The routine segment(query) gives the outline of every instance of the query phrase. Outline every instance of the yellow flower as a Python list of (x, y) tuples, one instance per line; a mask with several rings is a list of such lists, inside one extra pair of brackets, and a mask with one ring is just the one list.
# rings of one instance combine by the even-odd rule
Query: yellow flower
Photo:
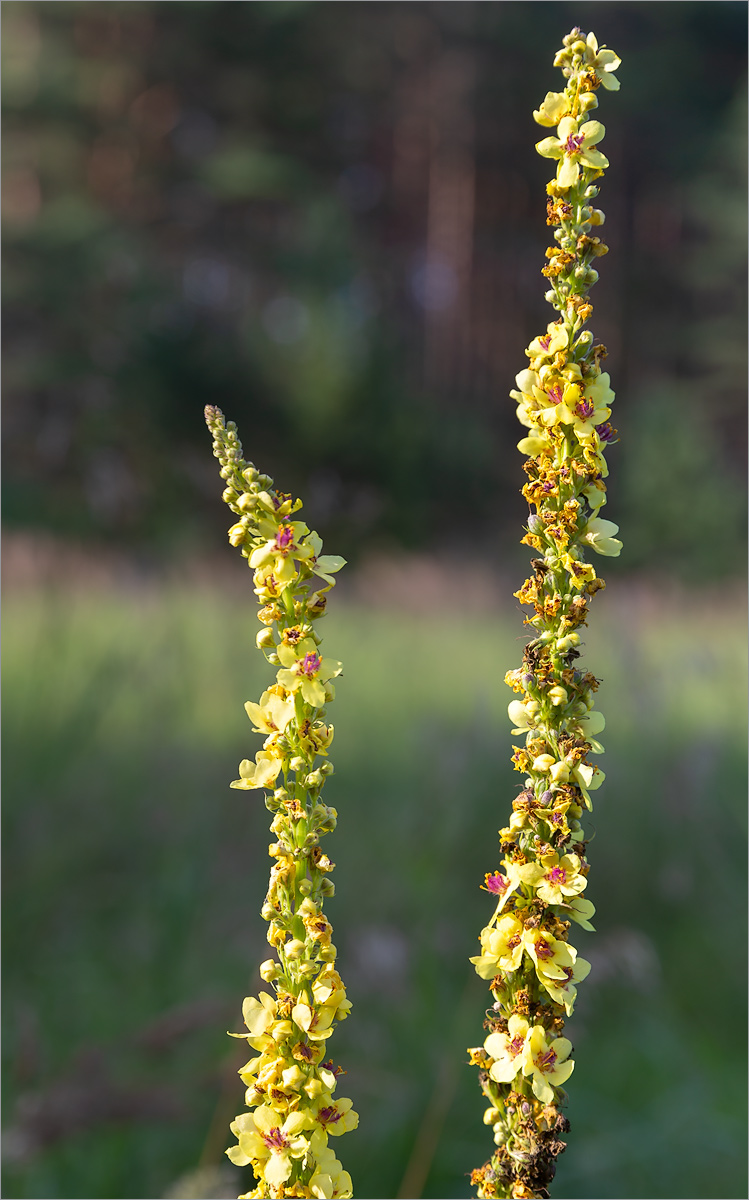
[(240, 763), (239, 770), (240, 778), (230, 783), (230, 787), (239, 790), (250, 790), (268, 787), (274, 782), (282, 768), (282, 759), (280, 750), (273, 749), (258, 752), (254, 761), (244, 760)]
[(334, 1152), (327, 1146), (327, 1138), (320, 1129), (315, 1129), (310, 1140), (310, 1148), (315, 1160), (315, 1169), (310, 1179), (309, 1188), (312, 1195), (317, 1200), (336, 1200), (351, 1197), (353, 1193), (351, 1177), (347, 1171), (343, 1170), (342, 1165), (337, 1159)]
[(533, 119), (542, 126), (554, 126), (569, 112), (569, 102), (565, 93), (556, 93), (549, 91), (538, 109), (533, 111)]
[(278, 1113), (268, 1106), (263, 1105), (251, 1113), (241, 1113), (229, 1127), (238, 1139), (238, 1145), (230, 1148), (226, 1152), (231, 1161), (238, 1166), (245, 1166), (252, 1163), (257, 1173), (262, 1175), (266, 1182), (275, 1188), (280, 1187), (290, 1176), (292, 1169), (292, 1158), (301, 1159), (306, 1153), (309, 1146), (309, 1138), (300, 1135), (308, 1118), (300, 1111), (290, 1113), (282, 1123)]
[(617, 70), (621, 63), (620, 57), (613, 51), (608, 49), (604, 46), (599, 49), (595, 35), (591, 30), (586, 39), (587, 46), (584, 56), (585, 62), (597, 75), (604, 89), (618, 92), (620, 84), (612, 73)]
[(619, 529), (618, 525), (602, 518), (594, 517), (588, 521), (580, 537), (580, 541), (588, 545), (599, 554), (607, 556), (618, 556), (622, 548), (622, 542), (613, 536)]
[(539, 980), (543, 983), (548, 979), (561, 979), (565, 977), (565, 968), (573, 966), (576, 956), (576, 951), (574, 947), (553, 937), (550, 932), (540, 929), (526, 930), (523, 939), (524, 946), (534, 963)]
[(576, 998), (576, 989), (575, 984), (588, 976), (592, 965), (586, 960), (576, 956), (575, 962), (570, 966), (564, 967), (564, 978), (560, 979), (545, 977), (542, 982), (549, 995), (558, 1003), (564, 1005), (567, 1015), (571, 1016)]
[(319, 1041), (326, 1039), (333, 1033), (333, 1023), (335, 1019), (335, 1010), (327, 1007), (318, 1010), (311, 1008), (307, 1003), (299, 1003), (294, 1006), (291, 1015), (293, 1020), (307, 1035), (310, 1040)]
[(334, 1101), (329, 1093), (324, 1093), (318, 1102), (315, 1114), (317, 1122), (327, 1135), (338, 1136), (357, 1128), (359, 1123), (359, 1115), (352, 1109), (352, 1100), (344, 1098)]
[(514, 700), (508, 704), (508, 715), (514, 727), (511, 731), (513, 735), (518, 735), (535, 728), (536, 723), (535, 719), (539, 708), (538, 702), (533, 700), (520, 701)]
[(509, 1017), (507, 1034), (496, 1032), (490, 1034), (484, 1042), (484, 1048), (494, 1061), (489, 1071), (491, 1078), (500, 1083), (510, 1083), (523, 1066), (523, 1053), (529, 1028), (528, 1021), (517, 1013)]
[(558, 352), (566, 349), (569, 343), (569, 335), (563, 324), (557, 322), (553, 322), (547, 325), (547, 334), (534, 339), (525, 352), (529, 357), (553, 358)]
[(565, 116), (559, 123), (557, 130), (557, 138), (549, 137), (536, 144), (536, 150), (544, 157), (562, 160), (557, 176), (556, 185), (565, 190), (575, 185), (580, 175), (580, 166), (597, 170), (604, 170), (610, 164), (603, 154), (593, 147), (605, 136), (605, 127), (598, 121), (586, 122), (579, 126), (578, 121), (570, 116)]
[(577, 922), (583, 928), (589, 931), (595, 931), (594, 927), (590, 922), (589, 918), (595, 914), (595, 907), (590, 901), (582, 897), (574, 897), (566, 900), (561, 915)]
[(569, 1078), (574, 1069), (574, 1063), (568, 1057), (572, 1049), (570, 1041), (565, 1038), (557, 1038), (548, 1044), (543, 1026), (537, 1025), (530, 1030), (524, 1053), (523, 1074), (532, 1076), (532, 1089), (536, 1097), (544, 1104), (551, 1104), (554, 1099), (553, 1087), (559, 1087)]
[(484, 889), (494, 895), (499, 896), (499, 901), (494, 915), (500, 914), (508, 898), (520, 885), (522, 881), (521, 875), (522, 867), (506, 859), (502, 863), (507, 874), (503, 875), (499, 872), (485, 875)]
[(285, 689), (291, 692), (301, 691), (303, 699), (313, 707), (319, 708), (325, 703), (326, 695), (325, 683), (341, 673), (342, 665), (339, 661), (328, 658), (322, 658), (317, 651), (317, 647), (313, 639), (304, 639), (295, 647), (281, 644), (277, 651), (282, 667), (277, 673), (277, 680)]
[(581, 860), (576, 854), (566, 854), (560, 857), (557, 852), (542, 856), (540, 863), (527, 864), (519, 870), (523, 881), (534, 887), (539, 898), (547, 904), (563, 904), (566, 897), (575, 896), (582, 892), (587, 885), (587, 879), (580, 874)]
[(489, 926), (482, 930), (480, 937), (483, 954), (469, 958), (479, 976), (484, 979), (491, 979), (500, 970), (508, 972), (516, 970), (522, 961), (524, 924), (511, 914), (507, 914), (498, 921), (496, 927)]
[(283, 698), (269, 691), (264, 691), (258, 703), (247, 701), (244, 706), (248, 716), (253, 723), (254, 732), (268, 734), (283, 733), (294, 715), (294, 708), (293, 699)]

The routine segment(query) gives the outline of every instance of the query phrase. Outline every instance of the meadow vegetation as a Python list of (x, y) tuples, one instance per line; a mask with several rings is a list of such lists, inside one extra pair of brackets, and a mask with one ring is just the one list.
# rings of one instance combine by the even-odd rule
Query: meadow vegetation
[[(268, 815), (259, 797), (228, 789), (233, 764), (254, 749), (242, 704), (261, 690), (268, 668), (256, 660), (254, 606), (244, 576), (241, 588), (181, 584), (9, 590), (6, 596), (5, 698), (5, 1196), (118, 1197), (190, 1194), (174, 1182), (192, 1168), (219, 1165), (243, 1088), (235, 1073), (243, 1052), (223, 1031), (241, 1028), (240, 998), (264, 986), (253, 971), (268, 952), (257, 910), (265, 889)], [(594, 812), (596, 935), (580, 935), (593, 970), (569, 1027), (578, 1062), (570, 1112), (574, 1134), (554, 1187), (560, 1197), (740, 1197), (744, 1186), (743, 1089), (739, 1081), (744, 977), (743, 895), (745, 812), (743, 601), (740, 592), (695, 596), (620, 582), (599, 600), (583, 653), (601, 678), (607, 720), (607, 787)], [(377, 607), (341, 588), (323, 629), (326, 647), (346, 664), (336, 703), (335, 763), (328, 800), (338, 808), (336, 894), (329, 911), (355, 1012), (336, 1034), (335, 1058), (347, 1067), (346, 1089), (361, 1114), (361, 1129), (347, 1138), (347, 1164), (362, 1195), (469, 1196), (469, 1167), (486, 1153), (481, 1101), (463, 1047), (479, 1041), (483, 987), (467, 961), (492, 902), (478, 887), (498, 855), (494, 838), (513, 790), (503, 671), (516, 657), (523, 626), (516, 608), (460, 610), (447, 570), (431, 603), (409, 604), (406, 571), (401, 601), (392, 585)], [(251, 1184), (229, 1165), (215, 1195), (234, 1195)]]

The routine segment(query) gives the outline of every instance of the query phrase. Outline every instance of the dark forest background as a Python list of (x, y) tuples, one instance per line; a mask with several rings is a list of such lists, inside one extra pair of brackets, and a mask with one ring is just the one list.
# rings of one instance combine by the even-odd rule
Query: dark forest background
[(216, 539), (223, 520), (201, 415), (205, 402), (218, 403), (239, 423), (248, 455), (305, 498), (312, 519), (350, 560), (371, 546), (449, 549), (475, 542), (496, 551), (521, 518), (515, 410), (507, 396), (527, 344), (554, 314), (543, 301), (547, 162), (532, 149), (542, 133), (530, 112), (562, 76), (550, 64), (563, 31), (582, 20), (623, 57), (620, 94), (600, 93), (610, 167), (601, 194), (611, 252), (602, 265), (591, 326), (608, 348), (621, 443), (613, 453), (617, 519), (627, 543), (627, 566), (695, 576), (732, 573), (743, 546), (745, 387), (746, 9), (742, 3), (413, 3), (199, 3), (4, 3), (5, 437), (5, 525), (122, 545), (148, 562), (195, 551)]

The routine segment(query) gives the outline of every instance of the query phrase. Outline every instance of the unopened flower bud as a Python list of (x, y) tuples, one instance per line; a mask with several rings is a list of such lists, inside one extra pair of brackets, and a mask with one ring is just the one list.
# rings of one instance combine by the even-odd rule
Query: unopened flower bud
[(256, 636), (256, 644), (259, 649), (267, 648), (275, 645), (275, 642), (272, 630), (266, 626), (258, 632)]
[(281, 973), (280, 965), (274, 959), (267, 959), (260, 965), (259, 972), (261, 977), (264, 981), (269, 983), (276, 979)]
[(528, 519), (528, 530), (532, 533), (537, 535), (543, 533), (544, 529), (544, 525), (543, 522), (538, 514), (531, 514)]
[(291, 959), (295, 959), (300, 957), (304, 951), (305, 947), (305, 943), (298, 938), (293, 939), (284, 946), (284, 953), (287, 958)]

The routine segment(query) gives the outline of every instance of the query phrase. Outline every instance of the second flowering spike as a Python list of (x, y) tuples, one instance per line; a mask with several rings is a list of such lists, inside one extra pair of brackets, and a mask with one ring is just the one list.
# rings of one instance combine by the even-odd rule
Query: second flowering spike
[(606, 448), (617, 438), (609, 420), (614, 394), (601, 364), (607, 352), (584, 327), (593, 311), (588, 292), (599, 276), (593, 265), (608, 249), (598, 235), (605, 216), (594, 204), (607, 160), (600, 148), (606, 129), (589, 115), (598, 106), (598, 90), (617, 91), (618, 56), (575, 27), (554, 60), (567, 81), (563, 92), (549, 92), (533, 117), (540, 124), (557, 130), (536, 145), (539, 154), (556, 162), (556, 176), (548, 185), (547, 224), (555, 230), (543, 272), (551, 286), (545, 297), (559, 315), (526, 349), (530, 364), (516, 376), (517, 389), (510, 392), (526, 434), (518, 444), (528, 479), (522, 491), (531, 508), (523, 541), (536, 552), (532, 574), (514, 595), (533, 612), (524, 622), (534, 630), (520, 666), (505, 678), (518, 697), (507, 706), (513, 734), (524, 739), (511, 758), (524, 779), (507, 826), (499, 830), (502, 869), (487, 874), (483, 885), (495, 900), (494, 912), (480, 935), (480, 953), (471, 959), (479, 976), (490, 983), (492, 997), (483, 1044), (468, 1051), (489, 1104), (483, 1120), (492, 1127), (496, 1148), (490, 1160), (471, 1174), (478, 1197), (547, 1198), (569, 1123), (563, 1113), (565, 1086), (574, 1071), (573, 1046), (562, 1030), (590, 968), (569, 939), (573, 924), (592, 930), (593, 904), (587, 899), (587, 840), (580, 819), (605, 775), (589, 758), (604, 752), (598, 738), (606, 723), (593, 704), (599, 680), (579, 665), (580, 626), (585, 625), (591, 597), (604, 587), (589, 554), (615, 556), (621, 551), (617, 525), (599, 516), (606, 499)]
[(226, 423), (220, 409), (208, 405), (205, 415), (226, 486), (223, 498), (237, 518), (228, 536), (249, 563), (260, 608), (257, 644), (277, 673), (258, 701), (244, 705), (254, 732), (264, 738), (261, 751), (241, 762), (233, 789), (262, 792), (273, 815), (270, 882), (261, 914), (268, 923), (268, 941), (277, 955), (261, 964), (260, 973), (270, 988), (244, 1000), (243, 1015), (247, 1032), (231, 1035), (246, 1040), (254, 1055), (238, 1072), (246, 1088), (247, 1109), (230, 1126), (237, 1141), (226, 1153), (235, 1165), (252, 1166), (258, 1186), (239, 1200), (259, 1197), (344, 1198), (353, 1196), (351, 1177), (337, 1158), (329, 1140), (355, 1128), (359, 1121), (350, 1099), (335, 1096), (340, 1069), (331, 1060), (327, 1041), (351, 1008), (338, 970), (331, 926), (323, 911), (324, 901), (335, 892), (331, 877), (334, 865), (321, 846), (321, 839), (336, 827), (337, 811), (323, 802), (322, 789), (333, 768), (329, 755), (334, 730), (326, 715), (343, 664), (321, 655), (316, 623), (325, 612), (327, 596), (345, 560), (322, 554), (322, 540), (296, 516), (302, 503), (276, 490), (271, 479), (244, 459), (234, 423)]

